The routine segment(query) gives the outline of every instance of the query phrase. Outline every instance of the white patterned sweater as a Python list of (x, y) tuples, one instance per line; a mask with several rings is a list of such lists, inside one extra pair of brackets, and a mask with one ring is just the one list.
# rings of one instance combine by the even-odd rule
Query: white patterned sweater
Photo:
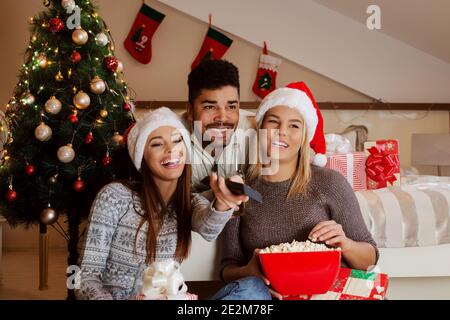
[[(83, 249), (80, 277), (80, 286), (75, 291), (77, 299), (106, 299), (123, 300), (133, 298), (142, 284), (142, 276), (145, 268), (146, 248), (146, 234), (148, 226), (147, 221), (139, 231), (136, 244), (136, 253), (134, 253), (134, 247), (136, 232), (142, 217), (143, 209), (138, 195), (121, 183), (110, 183), (99, 192), (92, 206), (89, 218), (89, 224)], [(192, 230), (198, 232), (206, 241), (212, 241), (217, 237), (231, 216), (233, 211), (221, 212), (214, 210), (210, 201), (198, 194), (194, 194), (192, 201), (193, 214), (192, 221)], [(157, 238), (156, 261), (175, 257), (175, 253), (177, 241), (177, 226), (176, 217), (173, 208), (169, 206), (169, 212), (165, 217), (162, 227)]]

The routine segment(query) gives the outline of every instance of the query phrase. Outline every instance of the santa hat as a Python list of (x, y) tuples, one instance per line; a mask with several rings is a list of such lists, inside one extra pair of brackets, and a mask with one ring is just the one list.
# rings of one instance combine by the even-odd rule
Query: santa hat
[(270, 109), (276, 106), (287, 106), (296, 110), (301, 114), (305, 122), (308, 141), (315, 154), (312, 161), (312, 164), (322, 167), (326, 165), (327, 159), (325, 155), (326, 149), (325, 139), (323, 129), (323, 119), (320, 111), (310, 90), (304, 82), (290, 83), (287, 87), (277, 89), (272, 92), (263, 99), (256, 114), (256, 118), (259, 128), (266, 112)]
[(187, 150), (186, 161), (190, 162), (190, 156), (189, 158), (191, 148), (190, 137), (189, 133), (184, 126), (180, 117), (175, 113), (166, 107), (161, 107), (151, 112), (142, 119), (137, 121), (130, 131), (127, 138), (127, 145), (129, 154), (137, 170), (140, 170), (147, 141), (149, 135), (156, 129), (163, 126), (168, 126), (176, 128), (181, 134)]

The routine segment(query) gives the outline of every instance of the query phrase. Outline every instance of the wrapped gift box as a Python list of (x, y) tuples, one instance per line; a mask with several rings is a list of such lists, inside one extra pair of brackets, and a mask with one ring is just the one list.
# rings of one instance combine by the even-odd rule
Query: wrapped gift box
[(338, 171), (345, 177), (352, 187), (354, 191), (365, 190), (367, 189), (366, 184), (366, 166), (365, 164), (366, 160), (366, 156), (364, 152), (352, 152), (344, 154), (335, 153), (337, 154), (328, 155), (326, 167)]
[(385, 274), (373, 272), (367, 272), (359, 270), (345, 268), (341, 268), (339, 274), (334, 283), (327, 293), (318, 295), (302, 295), (285, 298), (287, 300), (384, 300), (388, 286), (388, 276)]
[(365, 142), (364, 147), (367, 158), (366, 163), (367, 189), (378, 189), (393, 186), (398, 186), (401, 184), (400, 175), (400, 164), (399, 157), (398, 140), (390, 139), (392, 140), (380, 140)]

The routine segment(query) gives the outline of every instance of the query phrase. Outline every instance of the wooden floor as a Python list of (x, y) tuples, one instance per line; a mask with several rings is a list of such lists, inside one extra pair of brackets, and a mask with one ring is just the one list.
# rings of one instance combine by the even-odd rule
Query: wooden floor
[(49, 251), (49, 259), (48, 290), (39, 290), (39, 263), (38, 250), (34, 249), (32, 250), (12, 251), (4, 250), (2, 263), (3, 271), (3, 279), (0, 288), (0, 300), (56, 300), (65, 299), (67, 294), (66, 283), (67, 251), (62, 249), (52, 250)]

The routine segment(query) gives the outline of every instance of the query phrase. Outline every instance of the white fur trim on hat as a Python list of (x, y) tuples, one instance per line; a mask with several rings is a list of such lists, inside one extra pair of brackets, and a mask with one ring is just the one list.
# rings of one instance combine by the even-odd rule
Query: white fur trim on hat
[(309, 143), (313, 138), (318, 122), (317, 112), (312, 102), (306, 93), (300, 90), (296, 89), (283, 87), (275, 90), (265, 97), (262, 101), (256, 113), (256, 121), (259, 127), (260, 126), (266, 112), (270, 109), (276, 106), (286, 106), (297, 110), (302, 116), (305, 122), (306, 126), (308, 141)]
[(316, 166), (323, 167), (326, 165), (327, 161), (327, 157), (323, 154), (317, 153), (313, 158), (312, 164)]
[(138, 120), (134, 126), (130, 131), (127, 141), (128, 151), (131, 158), (137, 170), (140, 170), (147, 141), (149, 135), (156, 129), (163, 126), (169, 126), (178, 129), (182, 136), (187, 150), (186, 161), (189, 162), (190, 158), (191, 149), (190, 134), (183, 124), (180, 117), (175, 113), (166, 107), (161, 107), (151, 112), (142, 119)]

